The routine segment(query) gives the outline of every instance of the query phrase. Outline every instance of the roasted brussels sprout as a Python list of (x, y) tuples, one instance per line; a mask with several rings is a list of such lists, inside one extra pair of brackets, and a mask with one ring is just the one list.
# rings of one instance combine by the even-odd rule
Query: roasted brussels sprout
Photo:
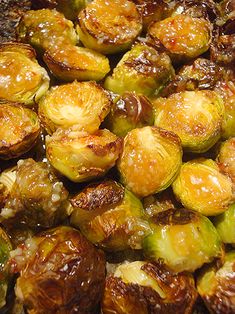
[(235, 204), (233, 204), (223, 213), (213, 218), (213, 222), (221, 238), (224, 243), (235, 244)]
[(102, 176), (111, 168), (113, 167), (121, 152), (122, 146), (122, 140), (109, 131), (105, 129), (97, 131), (91, 135), (84, 131), (77, 130), (77, 126), (74, 126), (69, 129), (64, 130), (59, 128), (51, 137), (46, 137), (46, 151), (47, 157), (52, 166), (72, 181), (77, 182), (89, 181), (94, 178)]
[(216, 84), (215, 91), (220, 94), (224, 102), (225, 110), (225, 114), (223, 124), (223, 128), (222, 137), (225, 139), (235, 136), (235, 78), (232, 78), (224, 81), (220, 81)]
[(48, 165), (42, 162), (36, 162), (32, 159), (18, 160), (15, 176), (15, 181), (11, 189), (10, 194), (4, 208), (1, 210), (1, 219), (2, 223), (11, 223), (16, 225), (21, 223), (31, 227), (42, 227), (46, 228), (54, 226), (59, 222), (61, 222), (67, 215), (67, 209), (69, 208), (69, 204), (67, 200), (68, 194), (67, 190), (63, 187), (63, 183), (59, 181), (51, 171)]
[(200, 159), (191, 160), (182, 165), (180, 172), (178, 176), (172, 185), (174, 193), (185, 207), (199, 212), (207, 216), (214, 216), (224, 212), (233, 201), (232, 183), (230, 179), (221, 173), (217, 165), (213, 160), (200, 158)]
[(235, 137), (233, 138), (231, 138), (221, 144), (217, 158), (217, 160), (220, 170), (225, 174), (230, 177), (234, 185), (235, 185)]
[(215, 258), (221, 258), (223, 253), (221, 240), (215, 228), (210, 220), (206, 217), (196, 212), (182, 208), (180, 209), (171, 209), (159, 213), (150, 219), (150, 225), (152, 229), (152, 233), (143, 239), (143, 246), (144, 254), (149, 258), (153, 260), (163, 259), (166, 265), (175, 272), (188, 271), (192, 272), (203, 265), (205, 263), (209, 263)]
[(147, 126), (142, 128), (131, 130), (124, 139), (124, 147), (118, 163), (118, 168), (121, 175), (121, 179), (125, 186), (137, 195), (141, 197), (147, 196), (151, 194), (159, 192), (167, 188), (173, 181), (177, 175), (181, 165), (182, 155), (182, 149), (179, 137), (173, 133), (160, 128)]
[(101, 299), (103, 291), (105, 276), (105, 261), (103, 252), (96, 249), (76, 230), (70, 227), (62, 227), (48, 230), (41, 234), (26, 241), (24, 246), (21, 246), (10, 254), (12, 257), (10, 261), (13, 270), (20, 271), (20, 275), (17, 281), (15, 291), (17, 296), (25, 305), (29, 313), (42, 314), (52, 314), (56, 313), (60, 314), (79, 313), (97, 313), (97, 306)]
[(120, 264), (114, 274), (107, 277), (105, 286), (105, 290), (102, 305), (102, 314), (135, 314), (138, 308), (138, 314), (150, 314), (157, 313), (161, 314), (188, 313), (192, 313), (192, 309), (197, 297), (197, 292), (194, 284), (194, 280), (192, 276), (188, 274), (175, 274), (165, 266), (159, 263), (153, 263), (141, 261), (136, 261), (136, 262)]
[(53, 75), (57, 78), (64, 81), (70, 81), (77, 80), (81, 81), (86, 80), (95, 80), (97, 81), (103, 79), (110, 70), (108, 57), (107, 58), (99, 53), (87, 48), (70, 45), (66, 45), (65, 47), (60, 47), (52, 48), (46, 51), (43, 58), (48, 67)]
[(196, 57), (207, 51), (210, 45), (211, 39), (211, 33), (212, 27), (209, 21), (202, 18), (194, 18), (187, 15), (180, 14), (175, 16), (167, 18), (162, 21), (153, 22), (149, 27), (148, 31), (148, 35), (149, 41), (153, 43), (159, 48), (167, 52), (175, 62), (184, 62), (191, 59)]
[(171, 95), (168, 99), (160, 98), (156, 99), (153, 103), (155, 111), (155, 125), (164, 128), (177, 134), (181, 139), (183, 148), (187, 151), (191, 152), (200, 153), (207, 151), (216, 143), (221, 136), (223, 119), (224, 117), (224, 105), (222, 100), (216, 92), (212, 91), (186, 91), (184, 92), (178, 93)]
[(6, 297), (8, 284), (10, 277), (8, 266), (8, 260), (10, 255), (9, 255), (12, 248), (11, 243), (9, 238), (2, 228), (0, 226), (0, 310), (1, 312), (1, 308), (5, 305), (6, 301), (5, 302)]
[(39, 116), (42, 123), (47, 132), (51, 135), (58, 127), (67, 128), (75, 124), (79, 125), (79, 128), (89, 132), (93, 132), (97, 130), (105, 117), (108, 113), (111, 107), (111, 99), (108, 93), (99, 85), (94, 82), (78, 82), (74, 82), (69, 84), (52, 87), (44, 97), (39, 101)]
[(161, 92), (161, 96), (166, 97), (172, 94), (180, 92), (187, 90), (190, 91), (199, 89), (200, 90), (209, 89), (213, 90), (215, 87), (218, 81), (224, 79), (225, 75), (225, 70), (217, 65), (213, 62), (207, 59), (202, 58), (198, 58), (191, 63), (183, 66), (178, 73), (166, 86)]
[(33, 146), (40, 132), (40, 125), (39, 120), (36, 113), (30, 109), (24, 107), (18, 104), (8, 103), (0, 103), (0, 159), (8, 159), (15, 158), (21, 155), (30, 150)]
[(87, 5), (85, 9), (81, 11), (78, 17), (78, 24), (76, 29), (80, 39), (84, 45), (86, 47), (105, 54), (111, 54), (127, 50), (141, 31), (142, 27), (142, 18), (136, 6), (132, 1), (126, 0), (95, 0)]
[(49, 8), (51, 9), (56, 8), (58, 11), (63, 13), (67, 19), (74, 20), (76, 19), (78, 14), (86, 5), (87, 4), (87, 0), (31, 0), (33, 9), (38, 9)]
[(230, 34), (232, 35), (219, 35), (215, 36), (215, 38), (211, 46), (211, 51), (210, 49), (211, 54), (211, 58), (213, 61), (223, 65), (230, 65), (234, 66), (235, 62), (235, 34)]
[(115, 134), (119, 136), (123, 137), (130, 131), (135, 128), (139, 127), (143, 127), (149, 125), (153, 125), (154, 120), (153, 107), (150, 101), (146, 97), (142, 95), (138, 95), (133, 92), (125, 92), (122, 96), (118, 96), (115, 98), (109, 114), (105, 120), (105, 126)]
[(0, 209), (2, 209), (5, 205), (10, 194), (11, 190), (16, 178), (16, 167), (12, 167), (12, 168), (7, 169), (0, 174)]
[(18, 39), (23, 42), (31, 44), (40, 54), (51, 47), (55, 47), (55, 46), (72, 44), (75, 45), (77, 41), (77, 36), (74, 28), (73, 27), (73, 23), (65, 18), (64, 15), (58, 12), (54, 8), (53, 10), (47, 9), (40, 10), (30, 10), (25, 13), (22, 17), (20, 21), (17, 29), (18, 35)]
[(138, 43), (133, 46), (131, 50), (126, 53), (115, 68), (114, 68), (112, 76), (107, 77), (104, 84), (105, 88), (119, 94), (122, 94), (126, 91), (131, 91), (148, 96), (154, 93), (157, 94), (163, 88), (165, 83), (173, 76), (174, 72), (170, 58), (164, 53), (159, 53), (152, 47), (143, 43)]
[(150, 232), (147, 222), (142, 219), (144, 214), (142, 205), (139, 199), (134, 196), (131, 192), (123, 188), (121, 185), (114, 181), (109, 180), (93, 184), (87, 187), (71, 199), (71, 202), (73, 209), (71, 220), (72, 225), (79, 227), (83, 234), (93, 243), (107, 250), (122, 250), (130, 248), (141, 248), (141, 242), (144, 235)]
[(18, 102), (28, 104), (32, 104), (35, 100), (37, 101), (47, 90), (49, 86), (49, 78), (45, 69), (40, 66), (39, 65), (36, 60), (36, 55), (34, 49), (28, 45), (16, 43), (4, 43), (0, 45), (0, 100), (2, 99), (14, 102)]
[(215, 314), (219, 313), (222, 314), (230, 314), (234, 313), (235, 309), (235, 293), (234, 289), (235, 281), (235, 271), (234, 273), (235, 265), (235, 251), (232, 251), (225, 254), (225, 262), (223, 266), (218, 269), (216, 265), (212, 265), (204, 270), (200, 275), (197, 281), (197, 289), (200, 295), (204, 301), (210, 313)]

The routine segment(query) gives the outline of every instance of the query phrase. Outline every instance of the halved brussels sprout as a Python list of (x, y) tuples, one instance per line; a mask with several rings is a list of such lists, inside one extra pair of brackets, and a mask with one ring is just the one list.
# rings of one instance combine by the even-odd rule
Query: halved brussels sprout
[(215, 228), (210, 220), (206, 217), (196, 212), (182, 208), (180, 209), (171, 209), (159, 213), (150, 219), (150, 226), (152, 229), (152, 233), (143, 239), (143, 248), (145, 256), (153, 260), (163, 259), (166, 265), (175, 272), (188, 271), (192, 272), (203, 265), (205, 263), (209, 263), (215, 258), (221, 258), (223, 253), (221, 240)]
[(39, 99), (47, 90), (49, 86), (49, 78), (46, 70), (39, 65), (36, 59), (36, 55), (34, 49), (28, 45), (16, 43), (4, 43), (0, 45), (0, 99), (28, 104), (31, 104)]
[(59, 128), (51, 137), (46, 137), (46, 154), (49, 161), (54, 168), (74, 182), (84, 182), (104, 175), (109, 169), (113, 167), (121, 152), (122, 146), (122, 140), (109, 131), (105, 129), (97, 131), (91, 135), (84, 131), (80, 131), (76, 126), (74, 126), (69, 129), (64, 130)]
[(216, 83), (222, 79), (226, 76), (225, 70), (217, 65), (213, 62), (207, 59), (202, 58), (198, 58), (191, 63), (182, 67), (178, 73), (166, 86), (161, 93), (161, 96), (166, 97), (172, 94), (180, 92), (187, 90), (189, 91), (194, 90), (214, 89)]
[(200, 55), (208, 50), (211, 40), (211, 35), (212, 27), (209, 21), (202, 18), (194, 18), (187, 15), (180, 14), (172, 17), (167, 18), (162, 21), (153, 22), (149, 27), (148, 31), (148, 35), (150, 42), (152, 42), (158, 47), (168, 52), (172, 59), (176, 62), (185, 62)]
[(235, 245), (235, 204), (233, 204), (223, 213), (213, 218), (213, 222), (223, 242)]
[(225, 81), (221, 81), (216, 84), (215, 91), (220, 94), (224, 102), (225, 110), (225, 114), (223, 124), (223, 128), (222, 137), (226, 139), (231, 138), (229, 137), (235, 136), (235, 78), (231, 78), (231, 79)]
[(102, 303), (102, 314), (108, 314), (112, 313), (117, 314), (132, 314), (137, 313), (138, 308), (138, 314), (159, 313), (157, 314), (191, 313), (195, 302), (197, 298), (197, 293), (192, 275), (188, 274), (175, 274), (163, 264), (157, 263), (153, 263), (142, 261), (138, 261), (130, 263), (125, 263), (118, 266), (114, 274), (107, 277), (106, 280), (104, 295)]
[(110, 71), (109, 62), (108, 58), (99, 53), (87, 48), (70, 45), (68, 45), (61, 47), (61, 46), (51, 49), (47, 50), (43, 58), (44, 61), (47, 65), (52, 74), (57, 78), (64, 81), (70, 81), (77, 80), (81, 81), (86, 80), (94, 80), (98, 81), (104, 78), (106, 74)]
[(74, 82), (69, 84), (52, 87), (44, 97), (40, 101), (38, 110), (40, 119), (44, 127), (49, 134), (52, 134), (58, 127), (67, 128), (75, 124), (79, 125), (79, 128), (89, 132), (93, 132), (97, 130), (105, 117), (108, 113), (111, 107), (111, 99), (108, 93), (99, 85), (94, 82), (78, 82)]
[(235, 137), (234, 137), (232, 138), (231, 138), (221, 144), (217, 158), (217, 160), (220, 170), (225, 174), (230, 177), (234, 185), (235, 185)]
[(24, 304), (30, 313), (64, 314), (67, 313), (97, 313), (97, 307), (101, 299), (103, 292), (105, 277), (105, 258), (103, 252), (94, 248), (92, 244), (83, 237), (80, 232), (70, 227), (61, 226), (55, 229), (48, 230), (26, 241), (24, 246), (21, 246), (11, 253), (11, 262), (13, 270), (20, 271), (20, 275), (17, 281), (15, 289), (16, 295)]
[(74, 20), (76, 19), (79, 12), (86, 6), (87, 2), (87, 0), (31, 0), (33, 9), (39, 9), (48, 8), (53, 9), (51, 8), (56, 8), (58, 11), (63, 13), (67, 19)]
[(225, 262), (223, 266), (219, 268), (216, 267), (216, 265), (212, 265), (203, 270), (197, 280), (197, 289), (200, 295), (204, 301), (210, 313), (215, 314), (219, 313), (222, 314), (230, 314), (234, 313), (235, 309), (235, 292), (234, 288), (235, 282), (235, 271), (234, 273), (235, 265), (235, 251), (231, 251), (225, 254)]
[(234, 198), (232, 190), (232, 184), (231, 180), (220, 172), (218, 166), (213, 160), (200, 158), (200, 159), (191, 160), (182, 165), (180, 172), (178, 176), (172, 185), (173, 191), (176, 196), (186, 208), (197, 211), (207, 216), (214, 216), (225, 212), (230, 204), (233, 203)]
[(153, 111), (153, 107), (150, 101), (146, 97), (142, 95), (138, 95), (133, 92), (126, 92), (121, 96), (117, 96), (114, 100), (109, 114), (105, 120), (105, 126), (111, 131), (118, 136), (123, 137), (130, 131), (138, 127), (143, 127), (149, 125), (153, 125), (154, 119)]
[(23, 154), (31, 149), (35, 143), (38, 136), (40, 132), (40, 125), (39, 120), (36, 113), (30, 109), (24, 107), (18, 104), (10, 103), (0, 103), (0, 159), (8, 159), (15, 158)]
[(77, 41), (77, 36), (74, 28), (73, 27), (73, 23), (65, 18), (64, 15), (58, 12), (54, 8), (53, 10), (47, 9), (40, 10), (30, 10), (25, 13), (22, 17), (17, 28), (18, 38), (20, 41), (31, 44), (40, 54), (51, 47), (54, 47), (58, 45), (66, 45), (71, 44), (75, 45)]
[(218, 141), (221, 136), (223, 119), (224, 117), (224, 105), (222, 100), (216, 92), (203, 90), (205, 91), (186, 91), (171, 95), (169, 98), (159, 98), (152, 102), (155, 110), (155, 125), (164, 128), (177, 134), (181, 139), (183, 148), (187, 151), (198, 153), (206, 152), (208, 150)]
[(41, 162), (37, 162), (32, 159), (18, 160), (15, 176), (15, 181), (12, 186), (6, 203), (0, 214), (2, 223), (10, 223), (15, 225), (20, 224), (25, 224), (29, 227), (42, 227), (46, 228), (54, 226), (59, 222), (61, 222), (67, 215), (67, 209), (69, 208), (69, 204), (67, 200), (68, 194), (62, 183), (55, 176), (46, 163)]
[(142, 43), (138, 43), (133, 46), (131, 50), (126, 53), (114, 69), (112, 76), (107, 77), (104, 84), (105, 88), (119, 94), (122, 94), (126, 91), (131, 91), (148, 96), (154, 93), (157, 94), (164, 86), (167, 81), (173, 76), (174, 72), (170, 58), (164, 53), (160, 53), (151, 46)]
[(147, 126), (142, 128), (131, 130), (124, 139), (124, 144), (123, 151), (118, 162), (118, 168), (121, 175), (122, 181), (126, 187), (137, 195), (141, 197), (147, 196), (161, 191), (167, 188), (173, 181), (177, 175), (181, 165), (182, 159), (182, 149), (179, 137), (173, 133), (160, 128)]
[(8, 266), (8, 262), (10, 255), (10, 251), (12, 250), (12, 246), (10, 240), (8, 236), (0, 226), (0, 309), (5, 305), (6, 301), (6, 297), (9, 279), (10, 278)]
[(144, 235), (150, 232), (147, 222), (142, 219), (144, 214), (142, 205), (139, 199), (134, 196), (131, 192), (123, 188), (121, 185), (114, 181), (109, 180), (93, 184), (87, 187), (79, 193), (74, 196), (70, 201), (73, 207), (73, 210), (71, 220), (72, 225), (79, 227), (83, 234), (93, 243), (105, 249), (113, 251), (131, 248), (141, 248), (141, 242)]
[(142, 30), (142, 18), (136, 6), (132, 1), (124, 0), (94, 0), (86, 6), (85, 10), (82, 10), (78, 16), (78, 24), (76, 28), (79, 38), (84, 45), (86, 47), (105, 54), (113, 54), (118, 52), (127, 50)]

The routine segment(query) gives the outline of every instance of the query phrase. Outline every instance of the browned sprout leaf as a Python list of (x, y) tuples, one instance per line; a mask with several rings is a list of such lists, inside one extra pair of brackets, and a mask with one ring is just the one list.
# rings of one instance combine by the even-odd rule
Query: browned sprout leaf
[(15, 290), (17, 296), (24, 304), (30, 314), (64, 314), (77, 313), (82, 314), (87, 313), (97, 313), (97, 307), (101, 299), (103, 291), (105, 276), (105, 260), (103, 252), (96, 249), (82, 236), (80, 232), (70, 227), (61, 226), (55, 229), (48, 230), (28, 240), (16, 250), (11, 253), (11, 263), (13, 271), (19, 271), (20, 275), (17, 281)]
[(85, 9), (81, 11), (78, 17), (78, 23), (76, 28), (80, 39), (84, 45), (86, 47), (105, 54), (114, 54), (114, 53), (127, 50), (141, 31), (142, 27), (142, 18), (134, 3), (128, 0), (95, 0), (87, 5)]
[(137, 262), (125, 263), (119, 266), (118, 267), (113, 275), (108, 276), (106, 279), (105, 290), (102, 305), (102, 310), (104, 314), (135, 314), (138, 308), (138, 314), (153, 314), (157, 313), (162, 314), (187, 314), (192, 313), (192, 309), (197, 297), (197, 293), (194, 284), (194, 280), (191, 275), (182, 273), (176, 274), (169, 270), (165, 265), (158, 263), (153, 263), (138, 261)]

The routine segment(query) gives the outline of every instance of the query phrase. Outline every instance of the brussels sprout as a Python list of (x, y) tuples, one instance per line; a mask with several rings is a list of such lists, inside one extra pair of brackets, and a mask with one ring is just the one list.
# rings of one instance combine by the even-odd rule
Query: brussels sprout
[(207, 59), (202, 58), (198, 58), (190, 64), (183, 66), (178, 73), (166, 86), (161, 93), (161, 96), (165, 97), (171, 94), (176, 93), (187, 90), (189, 91), (194, 90), (214, 89), (217, 82), (223, 79), (226, 75), (225, 70), (217, 65), (213, 62)]
[(230, 177), (234, 185), (235, 183), (235, 137), (233, 138), (231, 138), (221, 144), (217, 158), (217, 160), (220, 170), (225, 174)]
[(52, 230), (48, 230), (35, 237), (26, 241), (24, 246), (21, 246), (11, 253), (11, 262), (13, 270), (20, 271), (20, 275), (17, 281), (15, 291), (17, 296), (24, 304), (30, 313), (40, 314), (43, 313), (52, 314), (56, 313), (60, 314), (77, 313), (97, 313), (96, 308), (102, 296), (105, 277), (105, 261), (103, 252), (96, 249), (76, 230), (70, 227), (62, 226)]
[(51, 137), (46, 137), (46, 151), (47, 157), (52, 166), (72, 181), (77, 182), (89, 181), (94, 178), (102, 176), (111, 168), (113, 167), (121, 152), (122, 146), (122, 140), (106, 129), (97, 131), (91, 135), (84, 131), (77, 130), (77, 126), (74, 126), (69, 129), (64, 130), (59, 128)]
[(28, 45), (16, 43), (5, 43), (0, 45), (0, 100), (2, 99), (14, 102), (18, 102), (28, 104), (32, 104), (35, 100), (37, 101), (47, 90), (49, 86), (49, 78), (45, 69), (40, 66), (39, 65), (36, 60), (36, 55), (34, 49)]
[(178, 176), (172, 185), (174, 193), (185, 207), (199, 212), (207, 216), (214, 216), (224, 212), (233, 201), (232, 183), (230, 179), (221, 173), (217, 165), (213, 160), (201, 158), (189, 161), (182, 165), (180, 172)]
[(125, 138), (123, 150), (118, 163), (118, 168), (123, 182), (125, 186), (137, 195), (141, 197), (147, 196), (161, 191), (167, 188), (173, 181), (177, 175), (181, 165), (182, 155), (182, 149), (180, 141), (177, 135), (173, 133), (160, 128), (147, 126), (139, 129), (135, 129), (129, 132)]
[(36, 113), (30, 109), (24, 107), (18, 104), (8, 103), (0, 103), (0, 159), (8, 159), (15, 158), (23, 154), (31, 149), (35, 142), (40, 132), (40, 125), (39, 120)]
[(79, 227), (83, 234), (93, 243), (107, 250), (122, 250), (130, 248), (141, 248), (141, 241), (144, 235), (149, 232), (148, 224), (142, 218), (144, 213), (141, 202), (130, 192), (114, 181), (109, 180), (93, 184), (87, 187), (71, 199), (71, 203), (74, 209), (72, 213), (71, 220), (72, 225)]
[(175, 16), (167, 18), (162, 21), (157, 22), (153, 22), (149, 27), (148, 31), (148, 35), (150, 42), (153, 42), (156, 46), (161, 48), (168, 52), (172, 59), (176, 62), (184, 62), (191, 59), (196, 57), (207, 51), (209, 47), (211, 39), (211, 33), (212, 27), (209, 21), (202, 18), (194, 18), (187, 15), (180, 14)]
[(150, 225), (152, 229), (152, 234), (148, 235), (143, 241), (143, 246), (144, 254), (149, 258), (153, 260), (163, 259), (166, 265), (175, 272), (188, 271), (192, 272), (196, 269), (201, 267), (205, 263), (210, 263), (215, 257), (220, 258), (222, 255), (222, 242), (215, 228), (210, 220), (206, 217), (196, 212), (186, 209), (180, 208), (182, 209), (171, 209), (159, 213), (150, 220)]
[(183, 148), (187, 151), (198, 153), (204, 152), (208, 150), (218, 141), (221, 136), (222, 126), (224, 115), (224, 105), (222, 100), (216, 92), (203, 90), (205, 91), (187, 91), (171, 95), (168, 99), (160, 98), (156, 99), (153, 103), (155, 110), (155, 125), (164, 128), (177, 134), (181, 139)]
[(0, 209), (2, 209), (4, 207), (9, 196), (13, 185), (15, 183), (16, 177), (16, 167), (12, 167), (12, 168), (7, 169), (0, 174)]
[(221, 238), (224, 243), (235, 244), (235, 204), (232, 204), (225, 212), (218, 216), (214, 217), (213, 222)]
[(213, 43), (212, 43), (210, 52), (211, 54), (211, 59), (215, 62), (219, 63), (220, 64), (229, 66), (230, 65), (234, 66), (235, 62), (235, 34), (230, 34), (232, 35), (218, 35), (214, 37)]
[(99, 53), (87, 48), (70, 45), (67, 45), (63, 47), (58, 47), (51, 49), (47, 50), (43, 58), (48, 67), (53, 75), (57, 78), (64, 81), (83, 80), (95, 80), (97, 81), (103, 79), (110, 70), (108, 57), (107, 58)]
[(102, 314), (108, 314), (112, 313), (117, 314), (135, 314), (138, 308), (138, 314), (157, 313), (162, 314), (187, 313), (191, 313), (192, 309), (197, 297), (197, 292), (195, 288), (193, 276), (186, 274), (175, 274), (165, 266), (159, 263), (155, 263), (136, 261), (136, 262), (120, 264), (113, 275), (108, 276), (106, 279), (105, 290), (102, 305)]
[(0, 226), (0, 310), (1, 312), (1, 308), (5, 305), (6, 301), (6, 297), (8, 284), (10, 277), (8, 266), (8, 261), (10, 252), (12, 248), (11, 243), (9, 238), (2, 228)]
[(197, 289), (200, 295), (204, 301), (210, 313), (215, 314), (219, 313), (222, 314), (230, 314), (234, 313), (235, 309), (235, 293), (234, 289), (235, 281), (235, 271), (234, 273), (235, 265), (235, 251), (232, 251), (225, 254), (225, 262), (223, 266), (218, 269), (214, 264), (208, 267), (201, 273), (197, 281)]
[(105, 126), (115, 134), (118, 136), (123, 137), (130, 131), (138, 127), (143, 127), (148, 125), (152, 125), (154, 121), (153, 108), (151, 103), (146, 97), (142, 95), (138, 95), (133, 92), (125, 92), (122, 96), (118, 96), (114, 99), (114, 103), (109, 114), (105, 120)]
[(86, 6), (87, 7), (78, 14), (78, 24), (76, 28), (79, 38), (84, 45), (86, 47), (105, 54), (113, 54), (118, 52), (127, 50), (141, 31), (142, 27), (142, 18), (136, 6), (132, 1), (124, 0), (94, 0)]
[(170, 58), (164, 53), (159, 53), (152, 47), (143, 43), (138, 43), (133, 46), (131, 50), (126, 53), (115, 68), (114, 68), (112, 76), (107, 77), (104, 84), (105, 88), (119, 94), (122, 94), (126, 91), (131, 91), (148, 96), (154, 93), (156, 94), (163, 88), (165, 83), (173, 76), (174, 72)]
[(63, 13), (67, 19), (74, 20), (76, 19), (79, 12), (86, 6), (87, 2), (87, 0), (31, 0), (33, 9), (38, 9), (49, 8), (51, 9), (56, 8), (58, 11)]
[(25, 224), (30, 227), (36, 227), (40, 226), (45, 228), (53, 226), (64, 219), (67, 215), (67, 211), (69, 204), (67, 201), (68, 193), (64, 187), (62, 182), (60, 182), (50, 170), (49, 166), (45, 163), (41, 162), (35, 162), (32, 158), (18, 161), (15, 176), (16, 176), (14, 184), (12, 186), (7, 202), (1, 212), (1, 219), (3, 224), (9, 221), (15, 225), (19, 223)]
[(230, 137), (235, 136), (235, 82), (233, 78), (225, 81), (221, 81), (216, 84), (215, 91), (220, 94), (224, 102), (225, 110), (225, 114), (223, 124), (223, 128), (222, 137), (226, 139)]
[(54, 47), (60, 45), (66, 45), (71, 44), (75, 45), (77, 41), (77, 36), (75, 31), (73, 27), (73, 23), (65, 18), (63, 14), (60, 13), (55, 10), (45, 9), (35, 11), (31, 10), (27, 11), (22, 17), (20, 21), (17, 29), (18, 35), (18, 39), (23, 42), (31, 44), (40, 54), (51, 47)]
[(93, 132), (97, 130), (110, 109), (111, 105), (111, 99), (108, 93), (99, 85), (94, 82), (78, 82), (74, 82), (69, 84), (52, 87), (46, 95), (39, 101), (39, 110), (38, 110), (41, 122), (49, 134), (52, 134), (58, 127), (67, 128), (75, 124), (79, 125), (79, 128), (89, 132)]

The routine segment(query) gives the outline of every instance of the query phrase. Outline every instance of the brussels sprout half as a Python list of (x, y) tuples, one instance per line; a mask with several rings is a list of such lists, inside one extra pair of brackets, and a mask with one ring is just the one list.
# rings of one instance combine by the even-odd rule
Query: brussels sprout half
[(20, 275), (17, 281), (15, 291), (17, 296), (24, 304), (30, 313), (64, 314), (75, 313), (97, 313), (97, 307), (101, 299), (103, 291), (105, 278), (105, 258), (103, 252), (96, 249), (82, 236), (80, 232), (70, 227), (61, 226), (55, 229), (48, 230), (26, 241), (24, 246), (21, 246), (11, 253), (11, 260), (12, 268), (16, 271), (20, 271)]
[(218, 155), (217, 158), (217, 162), (221, 171), (226, 175), (230, 177), (234, 185), (235, 183), (235, 137), (233, 137), (222, 143), (219, 149)]
[(233, 204), (223, 213), (213, 218), (213, 222), (217, 230), (217, 231), (221, 238), (224, 243), (227, 243), (235, 245), (235, 204)]
[(8, 285), (9, 279), (10, 281), (10, 276), (8, 266), (8, 262), (10, 255), (10, 251), (12, 250), (12, 246), (10, 240), (8, 236), (0, 226), (0, 310), (1, 312), (1, 308), (5, 305), (6, 301), (6, 297)]
[(187, 151), (197, 153), (201, 153), (210, 149), (218, 140), (221, 136), (223, 119), (224, 117), (224, 105), (222, 100), (216, 92), (212, 91), (187, 91), (175, 94), (166, 99), (162, 98), (157, 98), (153, 103), (155, 111), (155, 125), (164, 128), (177, 134), (181, 139), (183, 148)]
[(224, 212), (227, 210), (229, 205), (234, 202), (234, 197), (232, 189), (232, 184), (231, 180), (220, 172), (216, 162), (210, 159), (204, 159), (202, 158), (189, 161), (182, 165), (180, 172), (178, 176), (172, 185), (173, 191), (176, 196), (186, 208), (197, 211), (207, 216), (215, 216)]
[(141, 248), (141, 241), (145, 234), (149, 233), (148, 223), (143, 220), (143, 216), (144, 214), (142, 205), (139, 199), (134, 196), (131, 192), (125, 189), (119, 184), (114, 181), (109, 180), (94, 184), (87, 187), (71, 199), (71, 202), (73, 209), (71, 220), (72, 225), (79, 227), (83, 234), (93, 243), (107, 250), (115, 251), (131, 248)]
[(180, 14), (172, 17), (167, 18), (161, 21), (154, 22), (149, 26), (148, 31), (148, 35), (149, 41), (153, 43), (158, 47), (168, 52), (172, 59), (176, 62), (186, 62), (191, 59), (195, 58), (208, 50), (211, 40), (211, 35), (212, 27), (210, 22), (202, 18), (194, 18), (187, 15)]
[(18, 157), (31, 149), (35, 143), (38, 136), (40, 132), (40, 125), (39, 120), (36, 113), (30, 109), (24, 107), (19, 104), (11, 103), (0, 103), (0, 159), (9, 159)]
[(104, 54), (113, 54), (118, 52), (127, 50), (142, 30), (142, 18), (134, 3), (128, 0), (94, 0), (86, 6), (87, 7), (78, 14), (78, 23), (76, 28), (79, 38), (85, 47), (93, 49)]
[(84, 182), (104, 175), (109, 169), (113, 167), (121, 152), (122, 146), (122, 140), (106, 129), (99, 130), (92, 134), (88, 134), (87, 132), (78, 130), (76, 125), (67, 130), (59, 129), (50, 137), (46, 137), (46, 154), (49, 161), (54, 168), (74, 182)]
[(119, 94), (123, 94), (126, 91), (131, 91), (148, 96), (154, 94), (158, 94), (165, 84), (174, 74), (174, 70), (172, 66), (170, 58), (164, 53), (160, 53), (151, 46), (142, 43), (138, 43), (133, 46), (131, 50), (126, 53), (114, 69), (112, 76), (107, 77), (104, 84), (105, 88)]
[(195, 288), (193, 276), (186, 274), (175, 274), (164, 265), (159, 263), (154, 263), (139, 261), (129, 263), (125, 263), (118, 266), (114, 274), (115, 275), (109, 275), (106, 279), (105, 290), (102, 305), (102, 314), (135, 314), (138, 310), (138, 314), (146, 314), (150, 313), (169, 314), (187, 314), (192, 313), (192, 309), (197, 297), (197, 292)]
[(31, 104), (39, 99), (47, 90), (49, 86), (49, 78), (46, 70), (39, 65), (36, 59), (36, 55), (34, 49), (28, 45), (16, 43), (4, 43), (0, 45), (0, 100), (5, 100), (14, 102), (18, 102), (26, 104)]
[(197, 289), (200, 295), (204, 301), (210, 313), (215, 314), (219, 313), (222, 314), (233, 314), (235, 310), (235, 292), (234, 288), (235, 282), (235, 271), (234, 273), (235, 265), (235, 251), (232, 251), (225, 254), (225, 262), (221, 268), (217, 269), (216, 265), (212, 265), (204, 269), (199, 276), (197, 280)]
[(71, 44), (75, 45), (77, 41), (77, 36), (74, 28), (73, 27), (73, 23), (65, 18), (64, 15), (58, 12), (54, 8), (53, 10), (47, 9), (40, 10), (30, 10), (25, 13), (22, 17), (17, 27), (18, 39), (23, 42), (31, 44), (40, 54), (51, 47), (54, 47), (58, 45), (67, 45)]
[(192, 272), (201, 267), (205, 263), (209, 263), (215, 258), (221, 258), (223, 253), (221, 240), (211, 221), (206, 217), (196, 212), (186, 209), (180, 208), (182, 209), (171, 209), (159, 213), (150, 219), (150, 226), (152, 229), (152, 233), (143, 239), (143, 248), (145, 256), (153, 260), (163, 259), (166, 265), (175, 272), (188, 271)]
[(114, 100), (109, 114), (105, 120), (105, 126), (111, 131), (118, 136), (123, 137), (130, 131), (138, 127), (142, 127), (150, 125), (153, 125), (154, 120), (153, 107), (150, 101), (146, 97), (142, 95), (138, 95), (133, 92), (126, 92), (121, 96), (117, 96)]
[(177, 175), (182, 162), (182, 149), (179, 137), (175, 134), (160, 128), (147, 126), (142, 128), (131, 130), (124, 139), (123, 151), (118, 162), (118, 169), (120, 173), (122, 182), (126, 187), (137, 195), (141, 197), (147, 196), (161, 191), (167, 188), (173, 181)]
[(88, 80), (93, 80), (97, 81), (102, 80), (105, 76), (110, 70), (108, 58), (99, 53), (87, 48), (70, 45), (66, 45), (64, 46), (60, 46), (46, 51), (43, 57), (44, 61), (47, 65), (52, 74), (57, 78), (64, 81), (70, 81), (77, 80), (81, 81)]
[(107, 92), (99, 85), (94, 82), (78, 82), (74, 82), (69, 84), (52, 87), (44, 97), (40, 101), (38, 111), (41, 122), (48, 133), (51, 134), (58, 128), (68, 128), (73, 125), (77, 124), (80, 130), (84, 130), (91, 133), (98, 130), (101, 123), (110, 110), (112, 102), (108, 92)]
[(4, 208), (1, 210), (1, 221), (3, 224), (8, 223), (16, 225), (19, 224), (25, 224), (29, 227), (35, 228), (40, 227), (46, 228), (54, 226), (66, 218), (69, 205), (67, 201), (68, 193), (64, 187), (62, 182), (59, 181), (52, 172), (47, 164), (43, 162), (37, 162), (32, 159), (18, 160), (15, 176), (15, 181), (12, 186)]

